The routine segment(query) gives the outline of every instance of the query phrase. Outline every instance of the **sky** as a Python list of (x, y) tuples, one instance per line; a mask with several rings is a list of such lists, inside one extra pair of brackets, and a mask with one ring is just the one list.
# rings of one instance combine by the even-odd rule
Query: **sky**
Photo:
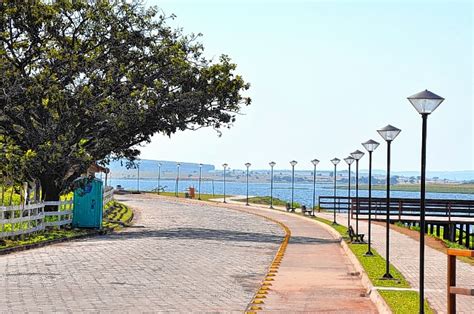
[[(421, 117), (407, 100), (408, 96), (427, 89), (447, 99), (428, 118), (427, 170), (474, 170), (473, 47), (473, 25), (474, 5), (472, 1), (410, 0), (388, 1), (320, 1), (219, 1), (147, 0), (145, 5), (156, 5), (167, 14), (174, 13), (177, 17), (169, 25), (183, 28), (185, 33), (201, 33), (206, 56), (215, 60), (222, 54), (228, 54), (237, 65), (236, 72), (252, 85), (245, 95), (252, 97), (252, 105), (243, 108), (231, 130), (224, 129), (221, 138), (212, 128), (177, 133), (169, 137), (155, 134), (151, 143), (142, 148), (141, 158), (215, 164), (217, 168), (225, 162), (233, 169), (243, 169), (246, 162), (252, 163), (252, 169), (267, 169), (270, 161), (276, 161), (275, 169), (288, 169), (290, 160), (298, 160), (298, 170), (313, 168), (310, 159), (320, 159), (319, 169), (333, 169), (329, 159), (337, 157), (341, 160), (357, 149), (364, 151), (361, 143), (371, 138), (382, 143), (373, 154), (374, 169), (386, 169), (386, 145), (376, 130), (390, 123), (403, 131), (392, 143), (392, 169), (400, 171), (417, 171), (420, 167), (421, 133)], [(360, 161), (361, 168), (368, 168), (367, 156)]]

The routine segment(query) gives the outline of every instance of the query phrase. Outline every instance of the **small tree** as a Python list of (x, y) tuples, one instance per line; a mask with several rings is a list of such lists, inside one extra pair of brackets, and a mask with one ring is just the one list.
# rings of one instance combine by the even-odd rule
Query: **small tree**
[(154, 8), (145, 9), (142, 5), (103, 1), (92, 4), (85, 1), (63, 1), (47, 3), (37, 0), (21, 6), (9, 1), (0, 3), (0, 135), (14, 144), (19, 157), (28, 154), (28, 161), (17, 175), (40, 179), (45, 200), (57, 200), (60, 194), (70, 188), (72, 182), (95, 161), (107, 162), (112, 158), (127, 158), (133, 160), (139, 153), (135, 146), (149, 141), (154, 133), (170, 135), (179, 130), (230, 127), (242, 105), (249, 104), (251, 100), (241, 95), (249, 86), (242, 78), (234, 73), (236, 67), (227, 56), (221, 56), (216, 63), (203, 57), (203, 47), (194, 35), (184, 36), (180, 30), (172, 29), (165, 23), (169, 18)]

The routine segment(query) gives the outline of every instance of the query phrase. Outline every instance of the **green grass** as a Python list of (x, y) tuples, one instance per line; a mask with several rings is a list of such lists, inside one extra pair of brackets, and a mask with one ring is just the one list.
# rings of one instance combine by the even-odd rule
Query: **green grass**
[(50, 230), (39, 232), (36, 234), (25, 235), (23, 238), (17, 239), (6, 239), (0, 240), (0, 249), (4, 249), (8, 248), (17, 247), (33, 244), (55, 240), (75, 237), (85, 235), (92, 232), (90, 230), (70, 229), (62, 229), (58, 230)]
[[(201, 194), (201, 200), (205, 201), (209, 201), (213, 199), (223, 198), (225, 196), (222, 194)], [(175, 196), (175, 193), (173, 192), (160, 192), (159, 195), (166, 196)], [(178, 193), (178, 198), (183, 198), (185, 197), (185, 193), (181, 192)], [(195, 199), (198, 199), (199, 195), (197, 192), (195, 195)], [(232, 195), (226, 195), (227, 198), (232, 197)], [(154, 192), (152, 193), (156, 194), (158, 193)], [(151, 192), (146, 192), (149, 193)]]
[(105, 216), (103, 222), (103, 227), (108, 229), (117, 230), (130, 223), (133, 218), (133, 211), (125, 205), (115, 201), (112, 201), (107, 208), (105, 212)]
[[(265, 205), (270, 205), (271, 201), (271, 197), (269, 196), (258, 196), (254, 197), (249, 197), (249, 203)], [(288, 202), (277, 198), (273, 198), (273, 205), (276, 206), (287, 206), (285, 205), (290, 202)], [(296, 208), (300, 208), (302, 206), (297, 202), (293, 202), (293, 206)], [(246, 199), (240, 199), (237, 201), (242, 202), (246, 202)]]
[[(426, 192), (441, 193), (449, 193), (470, 194), (474, 194), (474, 184), (426, 184)], [(391, 186), (391, 191), (412, 191), (417, 192), (421, 189), (419, 184), (395, 184)], [(386, 189), (385, 185), (373, 185), (372, 188), (374, 190), (384, 190)], [(366, 190), (368, 189), (368, 185), (360, 185), (358, 189)], [(338, 188), (344, 188), (343, 186)]]
[[(465, 245), (461, 245), (461, 244), (444, 239), (444, 228), (440, 228), (440, 236), (438, 237), (436, 233), (437, 232), (431, 233), (429, 229), (428, 231), (428, 235), (432, 237), (440, 240), (443, 241), (448, 248), (463, 249), (468, 249)], [(418, 231), (419, 232), (420, 231), (420, 227), (416, 226), (407, 226), (402, 223), (398, 222), (394, 223), (400, 227), (406, 228), (410, 230)], [(471, 238), (470, 242), (472, 247), (473, 245), (474, 247), (474, 239)], [(456, 237), (459, 237), (460, 233), (459, 230), (456, 230)]]
[[(397, 280), (381, 280), (381, 278), (385, 272), (385, 260), (372, 247), (371, 251), (375, 255), (371, 257), (365, 257), (364, 255), (367, 251), (367, 244), (355, 244), (347, 243), (349, 247), (361, 264), (368, 276), (374, 286), (379, 287), (411, 288), (409, 284), (401, 273), (392, 265), (390, 265), (390, 273)], [(418, 292), (414, 291), (397, 291), (379, 290), (379, 292), (394, 313), (414, 313), (418, 312)], [(316, 216), (315, 219), (332, 227), (343, 237), (344, 241), (348, 242), (348, 237), (347, 228), (342, 225), (332, 225), (331, 221)], [(434, 313), (433, 311), (425, 300), (425, 313)]]

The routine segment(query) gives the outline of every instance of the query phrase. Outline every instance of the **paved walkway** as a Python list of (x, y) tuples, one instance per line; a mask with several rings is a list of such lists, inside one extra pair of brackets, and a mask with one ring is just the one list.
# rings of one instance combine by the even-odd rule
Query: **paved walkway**
[(351, 276), (355, 271), (339, 242), (327, 231), (322, 227), (314, 222), (301, 217), (273, 210), (268, 210), (257, 207), (250, 207), (249, 210), (272, 218), (284, 223), (291, 231), (291, 237), (283, 260), (263, 306), (263, 312), (293, 313), (297, 312), (314, 313), (377, 313), (375, 306), (365, 294), (360, 278), (356, 276)]
[[(425, 247), (425, 296), (433, 308), (440, 313), (445, 313), (447, 307), (446, 302), (447, 262), (447, 258), (445, 254), (429, 247)], [(405, 235), (390, 229), (390, 262), (399, 270), (400, 270), (412, 286), (417, 289), (419, 288), (419, 242)], [(469, 287), (474, 288), (474, 266), (458, 261), (457, 264), (457, 285), (461, 287)], [(385, 239), (386, 229), (383, 225), (372, 224), (372, 245), (380, 255), (385, 256)], [(458, 313), (474, 313), (474, 297), (457, 295), (457, 309)], [(359, 220), (359, 232), (367, 235), (368, 225), (366, 221)], [(337, 220), (342, 223), (347, 224), (347, 213), (345, 214), (337, 214)], [(332, 220), (333, 214), (325, 213), (321, 213), (316, 215)], [(355, 220), (350, 223), (355, 229)]]
[(252, 215), (203, 203), (191, 203), (141, 194), (120, 196), (119, 200), (139, 210), (136, 225), (144, 228), (130, 228), (122, 233), (59, 244), (0, 257), (0, 312), (134, 312), (231, 312), (242, 313), (250, 302), (277, 250), (284, 235), (283, 231), (277, 224)]

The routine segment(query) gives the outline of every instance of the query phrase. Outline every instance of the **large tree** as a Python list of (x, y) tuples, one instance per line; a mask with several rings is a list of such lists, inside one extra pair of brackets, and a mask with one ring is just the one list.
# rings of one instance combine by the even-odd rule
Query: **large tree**
[(203, 47), (194, 35), (184, 35), (180, 29), (173, 29), (167, 25), (168, 18), (156, 8), (146, 8), (140, 4), (128, 4), (117, 1), (97, 1), (94, 5), (85, 1), (64, 1), (31, 1), (24, 4), (14, 1), (0, 3), (0, 139), (11, 144), (23, 160), (21, 178), (40, 180), (45, 200), (57, 200), (60, 194), (70, 188), (72, 182), (94, 162), (111, 158), (135, 158), (138, 154), (137, 145), (150, 141), (151, 136), (156, 133), (170, 135), (180, 130), (210, 127), (217, 129), (231, 126), (242, 105), (250, 104), (250, 100), (241, 94), (250, 87), (235, 71), (236, 65), (225, 55), (216, 60), (208, 60), (203, 55)]

